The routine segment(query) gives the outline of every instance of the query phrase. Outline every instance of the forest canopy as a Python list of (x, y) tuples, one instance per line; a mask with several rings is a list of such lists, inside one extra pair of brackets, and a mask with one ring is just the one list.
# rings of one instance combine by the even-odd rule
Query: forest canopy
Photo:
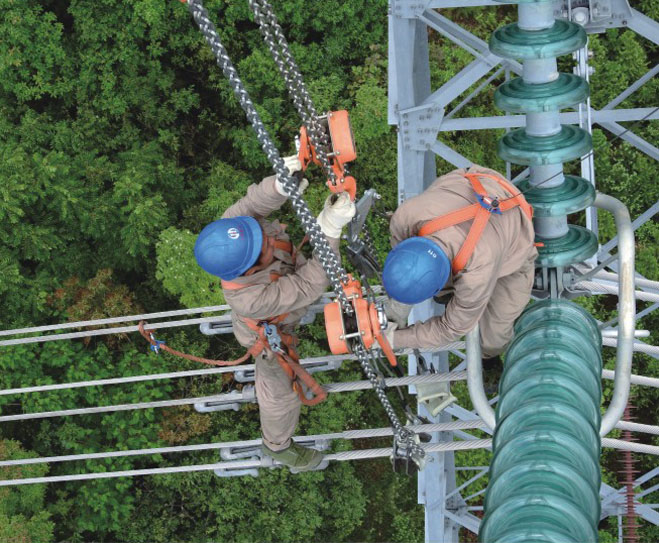
[[(0, 0), (0, 329), (8, 329), (224, 303), (218, 281), (198, 268), (191, 250), (197, 233), (271, 170), (231, 90), (183, 3), (171, 0)], [(0, 488), (0, 541), (28, 543), (100, 541), (130, 542), (381, 541), (408, 543), (423, 541), (423, 509), (416, 504), (416, 480), (392, 474), (388, 460), (332, 464), (324, 471), (292, 476), (287, 470), (266, 470), (257, 478), (219, 478), (209, 472)], [(396, 131), (387, 124), (387, 1), (279, 0), (274, 6), (318, 110), (349, 108), (359, 155), (352, 169), (361, 189), (375, 187), (389, 210), (397, 203)], [(247, 439), (259, 436), (257, 406), (249, 405), (239, 410), (204, 415), (186, 407), (4, 423), (0, 428), (0, 460)], [(0, 389), (198, 368), (197, 364), (152, 353), (138, 334), (0, 348)], [(291, 154), (300, 121), (249, 11), (247, 0), (206, 0), (205, 4), (263, 120), (283, 155)], [(3, 415), (216, 394), (232, 388), (231, 378), (203, 377), (0, 397)], [(596, 127), (593, 134), (598, 188), (624, 201), (635, 218), (659, 199), (656, 162)], [(591, 78), (593, 108), (602, 107), (656, 63), (657, 47), (625, 28), (589, 36), (595, 71)], [(388, 426), (378, 402), (368, 392), (333, 395), (323, 406), (302, 411), (299, 435)], [(155, 455), (1, 469), (2, 479), (217, 462), (216, 451), (174, 455)], [(440, 139), (473, 161), (505, 172), (505, 163), (495, 155), (499, 130), (444, 133)], [(228, 358), (242, 353), (231, 337), (205, 337), (193, 326), (163, 332), (166, 342), (195, 355)], [(472, 61), (471, 55), (435, 33), (430, 35), (431, 78), (435, 89)], [(502, 23), (516, 19), (514, 6), (445, 10), (446, 15), (485, 40)], [(651, 220), (637, 231), (637, 270), (649, 279), (659, 279), (659, 225)], [(314, 357), (328, 352), (323, 327), (319, 320), (301, 330), (301, 355)], [(656, 391), (633, 389), (638, 421), (655, 425), (659, 412)], [(502, 115), (493, 105), (493, 93), (503, 74), (461, 111), (460, 116)], [(618, 107), (639, 107), (656, 101), (659, 83), (655, 78)], [(600, 297), (580, 301), (603, 322), (615, 316), (615, 299)], [(311, 175), (308, 203), (318, 213), (327, 193), (320, 172)], [(618, 456), (609, 449), (602, 456), (603, 481), (617, 487)], [(651, 357), (635, 355), (635, 373), (659, 377), (659, 364)], [(456, 453), (460, 465), (488, 464), (489, 452)], [(637, 327), (653, 331), (649, 343), (659, 344), (658, 317), (650, 313)], [(375, 220), (372, 225), (382, 257), (388, 249), (386, 226)], [(657, 21), (659, 1), (640, 0), (635, 7)], [(634, 129), (647, 140), (657, 142), (659, 127), (646, 122)], [(359, 367), (345, 365), (331, 380), (359, 380)], [(612, 217), (600, 214), (601, 241), (615, 235)], [(280, 214), (300, 239), (302, 234), (289, 205)], [(616, 527), (607, 521), (600, 526), (603, 542), (615, 540)], [(642, 526), (643, 541), (659, 541), (659, 528)], [(454, 390), (465, 407), (470, 405), (464, 386)], [(614, 350), (605, 350), (606, 367), (613, 368)], [(643, 472), (652, 467), (653, 457), (637, 462)], [(573, 71), (570, 57), (560, 59), (563, 71)], [(453, 167), (438, 159), (439, 175)], [(611, 395), (611, 383), (605, 383), (605, 406)], [(643, 499), (656, 504), (657, 491)]]

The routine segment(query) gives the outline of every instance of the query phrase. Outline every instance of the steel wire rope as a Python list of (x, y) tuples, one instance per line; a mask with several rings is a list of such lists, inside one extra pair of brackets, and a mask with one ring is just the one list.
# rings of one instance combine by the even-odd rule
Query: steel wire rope
[[(219, 463), (133, 470), (127, 470), (111, 472), (102, 472), (57, 476), (53, 476), (7, 480), (0, 480), (0, 487), (40, 483), (61, 482), (112, 478), (134, 476), (194, 472), (204, 471), (244, 469), (266, 467), (280, 467), (278, 463), (260, 460), (234, 460)], [(464, 451), (491, 447), (491, 439), (483, 439), (481, 440), (457, 441), (423, 444), (422, 447), (427, 453), (453, 451)], [(380, 448), (378, 449), (363, 449), (328, 454), (324, 457), (330, 461), (349, 461), (391, 457), (393, 448)]]
[[(168, 407), (208, 402), (226, 401), (226, 403), (234, 403), (239, 402), (241, 398), (228, 398), (221, 395), (199, 397), (123, 404), (73, 409), (48, 411), (0, 416), (0, 422), (5, 422), (49, 418), (63, 416), (86, 415), (113, 412)], [(425, 383), (433, 383), (466, 380), (466, 371), (459, 371), (416, 376), (385, 378), (381, 379), (377, 377), (367, 380), (324, 385), (323, 388), (330, 393), (334, 393), (375, 389), (379, 397), (385, 388)], [(388, 417), (392, 417), (391, 413), (387, 412)]]
[[(150, 448), (67, 455), (63, 455), (0, 461), (0, 467), (80, 461), (137, 456), (145, 456), (213, 450), (251, 447), (261, 445), (261, 439), (239, 441)], [(351, 430), (334, 433), (292, 437), (295, 442), (325, 441), (341, 439), (351, 440), (392, 436), (392, 427), (375, 429)], [(449, 432), (463, 430), (475, 430), (488, 428), (481, 419), (464, 421), (460, 420), (440, 423), (412, 425), (406, 426), (408, 430), (417, 434), (422, 433)], [(659, 427), (648, 425), (621, 421), (616, 425), (618, 429), (654, 435), (659, 435)]]
[[(161, 474), (181, 473), (220, 470), (234, 470), (278, 466), (278, 464), (260, 460), (235, 460), (218, 463), (177, 466), (171, 467), (89, 473), (4, 480), (0, 480), (0, 487), (57, 482), (64, 482)], [(492, 444), (492, 439), (478, 439), (467, 441), (450, 441), (420, 445), (426, 453), (453, 451), (462, 451), (486, 448), (490, 448)], [(393, 448), (382, 448), (378, 449), (367, 449), (347, 451), (325, 455), (326, 459), (330, 461), (348, 461), (390, 457), (393, 452)], [(659, 446), (655, 446), (604, 438), (601, 443), (605, 447), (632, 451), (646, 454), (659, 455)]]
[[(263, 441), (260, 439), (190, 445), (114, 451), (81, 454), (7, 460), (0, 461), (0, 467), (88, 460), (147, 455), (153, 455), (211, 450), (253, 447), (260, 446)], [(392, 427), (381, 428), (358, 430), (348, 430), (334, 433), (303, 436), (293, 436), (293, 441), (301, 443), (312, 441), (316, 442), (340, 439), (351, 440), (392, 436)], [(454, 421), (439, 423), (411, 425), (405, 427), (410, 431), (416, 433), (423, 433), (446, 432), (457, 430), (472, 430), (484, 428), (484, 423), (478, 419), (468, 421)]]
[(15, 335), (74, 328), (79, 328), (124, 322), (146, 320), (157, 318), (166, 318), (172, 316), (176, 316), (200, 313), (205, 313), (221, 311), (227, 311), (231, 309), (229, 305), (221, 305), (168, 311), (153, 313), (123, 316), (92, 320), (61, 323), (53, 325), (47, 325), (18, 329), (0, 330), (0, 336)]
[[(247, 364), (236, 367), (224, 367), (164, 373), (137, 375), (128, 377), (111, 378), (74, 382), (32, 386), (0, 390), (0, 396), (23, 394), (99, 386), (107, 386), (148, 381), (211, 375), (238, 372), (255, 371), (255, 364)], [(312, 366), (320, 362), (343, 360), (348, 361), (356, 360), (355, 355), (334, 355), (325, 357), (310, 358), (301, 360), (302, 365)], [(632, 385), (646, 386), (659, 389), (659, 378), (632, 374), (631, 381)], [(604, 369), (602, 373), (602, 379), (615, 380), (615, 371)], [(398, 354), (414, 354), (412, 348), (407, 352), (403, 352)], [(451, 344), (441, 351), (452, 350)], [(432, 350), (427, 352), (441, 352)]]

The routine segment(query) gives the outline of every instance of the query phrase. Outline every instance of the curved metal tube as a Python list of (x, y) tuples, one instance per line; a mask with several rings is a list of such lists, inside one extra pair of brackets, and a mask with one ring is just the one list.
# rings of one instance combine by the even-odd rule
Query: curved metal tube
[(632, 224), (628, 209), (622, 202), (615, 198), (598, 192), (593, 206), (613, 213), (618, 234), (619, 292), (619, 304), (618, 309), (619, 327), (614, 387), (612, 399), (606, 412), (602, 418), (600, 434), (603, 438), (612, 430), (622, 417), (628, 400), (631, 381), (633, 346), (635, 330), (635, 322), (636, 308), (634, 291), (635, 287), (635, 242)]
[(489, 403), (483, 386), (482, 365), (482, 359), (480, 345), (479, 325), (476, 325), (472, 330), (465, 335), (466, 343), (467, 381), (470, 398), (477, 413), (489, 428), (494, 430), (496, 423), (495, 412)]

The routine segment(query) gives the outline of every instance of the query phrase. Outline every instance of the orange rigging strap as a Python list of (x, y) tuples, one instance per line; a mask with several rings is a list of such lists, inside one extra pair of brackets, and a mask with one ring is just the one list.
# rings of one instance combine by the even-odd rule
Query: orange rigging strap
[[(328, 133), (331, 144), (331, 148), (328, 154), (328, 158), (336, 179), (327, 181), (329, 189), (334, 193), (347, 192), (354, 202), (356, 195), (356, 181), (354, 177), (347, 174), (345, 164), (356, 159), (356, 149), (348, 112), (343, 110), (329, 112), (319, 120)], [(311, 163), (322, 165), (316, 155), (316, 151), (310, 140), (306, 127), (302, 126), (300, 130), (298, 157), (304, 171)]]

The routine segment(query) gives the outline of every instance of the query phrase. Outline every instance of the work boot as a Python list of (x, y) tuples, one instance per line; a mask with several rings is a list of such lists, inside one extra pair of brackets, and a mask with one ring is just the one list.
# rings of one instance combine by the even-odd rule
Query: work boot
[(503, 371), (503, 365), (500, 355), (482, 359), (483, 378), (484, 388), (487, 396), (494, 395), (498, 392), (498, 384)]
[(263, 444), (261, 448), (264, 454), (289, 467), (296, 472), (307, 471), (312, 470), (320, 465), (324, 457), (322, 452), (304, 447), (291, 440), (291, 444), (285, 449), (278, 451), (273, 451)]

